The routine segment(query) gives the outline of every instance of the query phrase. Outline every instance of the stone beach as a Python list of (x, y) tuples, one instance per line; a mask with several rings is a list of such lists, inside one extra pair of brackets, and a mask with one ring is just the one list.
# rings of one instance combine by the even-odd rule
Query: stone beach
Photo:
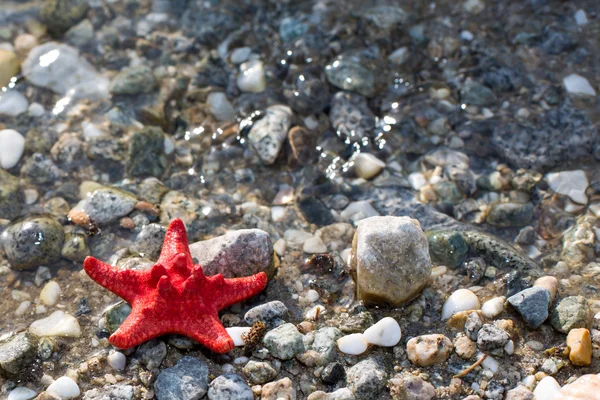
[[(202, 399), (417, 400), (567, 400), (600, 398), (600, 62), (600, 11), (595, 1), (524, 0), (519, 2), (478, 0), (452, 2), (332, 1), (68, 0), (7, 0), (0, 7), (0, 400), (198, 400)], [(187, 337), (170, 333), (129, 349), (116, 348), (108, 340), (132, 311), (131, 306), (90, 279), (81, 266), (88, 255), (122, 270), (144, 271), (157, 262), (168, 224), (177, 217), (185, 223), (193, 262), (202, 265), (205, 274), (236, 278), (265, 272), (269, 284), (260, 294), (222, 310), (218, 316), (236, 347), (220, 355)]]

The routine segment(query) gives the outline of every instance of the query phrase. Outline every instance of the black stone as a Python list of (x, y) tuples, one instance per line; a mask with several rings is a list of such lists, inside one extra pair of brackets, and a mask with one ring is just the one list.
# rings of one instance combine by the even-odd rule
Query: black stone
[(310, 197), (300, 200), (299, 207), (302, 213), (308, 222), (320, 226), (328, 225), (334, 222), (334, 218), (331, 212), (323, 202), (313, 197)]
[(506, 282), (506, 296), (507, 298), (512, 296), (519, 292), (532, 286), (528, 278), (524, 278), (520, 272), (516, 271), (513, 271), (505, 276)]
[(344, 368), (339, 362), (335, 362), (327, 365), (323, 370), (321, 374), (321, 378), (324, 383), (329, 384), (334, 384), (341, 380), (345, 378), (346, 373)]

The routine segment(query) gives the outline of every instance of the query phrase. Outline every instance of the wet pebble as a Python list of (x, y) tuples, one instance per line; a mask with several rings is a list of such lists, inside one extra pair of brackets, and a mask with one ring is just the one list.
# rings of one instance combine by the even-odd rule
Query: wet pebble
[(466, 260), (468, 249), (466, 242), (460, 232), (450, 231), (438, 231), (434, 230), (426, 232), (429, 245), (429, 252), (433, 263), (435, 263), (453, 268), (459, 267)]
[(0, 167), (7, 169), (13, 168), (20, 160), (25, 148), (25, 139), (18, 131), (11, 129), (0, 130)]
[(384, 162), (373, 155), (369, 153), (362, 153), (362, 152), (354, 157), (354, 166), (356, 173), (359, 177), (367, 180), (372, 178), (379, 174), (386, 165)]
[(253, 145), (261, 159), (268, 165), (274, 163), (282, 147), (285, 140), (292, 121), (293, 113), (291, 109), (284, 105), (274, 105), (267, 108), (263, 118), (254, 123), (248, 134), (248, 140)]
[[(24, 113), (29, 108), (29, 103), (27, 99), (24, 95), (19, 92), (15, 90), (10, 90), (0, 95), (0, 115), (3, 115), (11, 117), (15, 117), (19, 115)], [(8, 143), (3, 145), (8, 146)], [(1, 130), (0, 132), (0, 138), (1, 138)], [(1, 139), (0, 139), (0, 145), (2, 141)], [(21, 147), (25, 147), (22, 144)], [(2, 158), (0, 155), (0, 161)], [(22, 149), (21, 152), (22, 155)]]
[(65, 233), (65, 240), (63, 246), (61, 250), (61, 256), (66, 259), (76, 262), (82, 262), (90, 253), (85, 235), (78, 233)]
[(216, 378), (211, 382), (208, 391), (208, 400), (227, 400), (232, 399), (249, 400), (253, 400), (254, 396), (252, 390), (241, 376), (231, 373), (227, 373)]
[(166, 232), (166, 228), (160, 224), (152, 223), (143, 226), (134, 243), (130, 247), (130, 251), (134, 253), (142, 253), (153, 259), (159, 257)]
[(340, 91), (333, 96), (331, 104), (331, 109), (329, 114), (330, 122), (335, 131), (338, 136), (351, 142), (355, 142), (361, 140), (362, 138), (371, 136), (375, 126), (375, 116), (368, 106), (366, 99), (364, 97), (357, 94)]
[(375, 76), (372, 70), (362, 64), (358, 57), (340, 56), (329, 62), (325, 67), (325, 74), (327, 79), (332, 85), (344, 90), (355, 92), (365, 96), (371, 96), (375, 88)]
[(519, 227), (527, 225), (531, 223), (533, 216), (534, 208), (531, 203), (520, 204), (518, 203), (495, 203), (491, 208), (487, 216), (486, 221), (488, 224), (501, 227)]
[(244, 92), (259, 93), (265, 90), (266, 86), (266, 80), (263, 62), (260, 60), (250, 60), (240, 65), (240, 71), (237, 80), (237, 85), (240, 90)]
[(40, 266), (55, 263), (60, 257), (60, 253), (64, 239), (64, 234), (63, 227), (56, 220), (43, 216), (31, 217), (15, 223), (7, 228), (2, 234), (2, 240), (4, 244), (4, 251), (12, 267), (16, 269), (28, 269)]
[(59, 336), (60, 337), (81, 337), (81, 329), (79, 323), (75, 317), (60, 310), (58, 310), (45, 318), (34, 321), (29, 327), (29, 331), (36, 336), (45, 337)]
[(157, 84), (150, 68), (146, 66), (142, 65), (123, 69), (113, 78), (109, 89), (112, 94), (117, 95), (134, 95), (151, 92), (155, 88)]
[(82, 19), (85, 15), (89, 8), (88, 3), (84, 0), (55, 0), (44, 2), (41, 11), (41, 17), (50, 32), (54, 36), (58, 36), (66, 31)]
[(227, 98), (226, 94), (221, 92), (213, 92), (208, 95), (207, 99), (207, 103), (209, 107), (210, 111), (213, 115), (219, 121), (230, 121), (234, 119), (235, 115), (235, 111), (233, 107)]
[(4, 49), (0, 49), (0, 87), (4, 87), (8, 85), (11, 79), (18, 74), (20, 67), (20, 62), (18, 56), (12, 51)]
[(103, 224), (113, 221), (130, 213), (135, 207), (137, 200), (135, 196), (130, 193), (120, 189), (107, 187), (95, 190), (85, 201), (83, 211), (95, 222)]
[(179, 360), (174, 367), (164, 369), (159, 373), (154, 385), (155, 394), (158, 400), (198, 399), (203, 397), (207, 393), (208, 387), (208, 374), (209, 372), (207, 364), (203, 361), (195, 357), (185, 356)]
[(49, 281), (42, 289), (39, 296), (40, 301), (45, 305), (50, 306), (55, 305), (58, 301), (60, 297), (61, 291), (59, 284), (55, 281)]
[(133, 134), (129, 142), (128, 153), (126, 163), (126, 170), (128, 174), (133, 177), (150, 177), (148, 176), (158, 177), (162, 176), (167, 166), (167, 161), (164, 148), (165, 136), (161, 128), (155, 127), (147, 127)]
[(22, 194), (19, 189), (19, 180), (15, 177), (2, 169), (0, 169), (0, 214), (2, 218), (13, 219), (18, 215), (22, 207)]

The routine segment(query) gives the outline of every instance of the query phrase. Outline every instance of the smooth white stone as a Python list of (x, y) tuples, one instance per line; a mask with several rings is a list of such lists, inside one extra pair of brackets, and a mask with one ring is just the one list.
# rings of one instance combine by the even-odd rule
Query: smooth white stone
[(284, 232), (284, 238), (288, 246), (293, 247), (298, 247), (303, 246), (305, 242), (314, 236), (309, 232), (293, 229), (289, 229)]
[(514, 342), (511, 340), (509, 340), (506, 345), (505, 344), (504, 350), (507, 354), (512, 355), (514, 352)]
[(578, 204), (582, 205), (586, 205), (588, 201), (588, 198), (584, 190), (576, 190), (574, 189), (569, 191), (568, 196), (572, 201)]
[(0, 167), (4, 169), (9, 169), (15, 166), (19, 161), (24, 151), (25, 145), (25, 138), (18, 132), (12, 129), (0, 130)]
[(402, 47), (395, 50), (388, 56), (388, 60), (394, 64), (397, 65), (401, 65), (405, 63), (408, 59), (410, 54), (408, 47)]
[(462, 39), (466, 41), (472, 41), (474, 38), (474, 36), (470, 31), (464, 30), (460, 33), (461, 40)]
[[(492, 372), (492, 373), (496, 373), (499, 369), (500, 365), (499, 365), (498, 361), (489, 355), (488, 355), (484, 361), (481, 364), (482, 367)], [(477, 358), (480, 359), (485, 354), (481, 353), (478, 353)]]
[(574, 18), (577, 24), (580, 25), (585, 25), (588, 23), (588, 19), (586, 14), (584, 10), (582, 9), (578, 9), (574, 14)]
[(359, 220), (355, 217), (361, 217), (358, 219), (363, 219), (375, 216), (381, 215), (374, 209), (369, 201), (356, 201), (349, 204), (340, 214), (341, 218), (350, 219), (355, 221)]
[(282, 239), (278, 239), (273, 245), (273, 247), (276, 253), (280, 256), (281, 256), (285, 253), (286, 249), (286, 243), (285, 239), (281, 238)]
[(61, 291), (60, 287), (57, 282), (53, 281), (49, 281), (43, 288), (39, 296), (40, 300), (44, 305), (51, 306), (55, 305), (58, 301), (60, 297)]
[(62, 376), (52, 383), (46, 390), (49, 393), (55, 394), (63, 400), (67, 399), (71, 399), (80, 396), (80, 390), (76, 382), (72, 379), (66, 376)]
[(15, 90), (10, 90), (6, 92), (0, 92), (0, 115), (4, 115), (14, 117), (26, 112), (29, 105), (27, 98), (19, 92)]
[(230, 328), (225, 328), (227, 332), (232, 339), (234, 343), (235, 346), (243, 346), (245, 343), (243, 339), (242, 340), (242, 335), (246, 335), (250, 332), (251, 328), (249, 327), (228, 327)]
[(351, 260), (352, 250), (351, 248), (347, 248), (341, 251), (340, 256), (345, 263), (349, 266), (351, 264), (350, 262)]
[(326, 253), (327, 251), (327, 247), (320, 237), (314, 236), (304, 242), (303, 249), (303, 251), (307, 253), (312, 254)]
[(363, 333), (356, 333), (354, 334), (347, 335), (338, 339), (337, 342), (338, 349), (342, 352), (346, 354), (353, 355), (357, 355), (361, 354), (365, 352), (368, 346), (368, 344), (364, 337)]
[(313, 289), (311, 289), (307, 291), (307, 298), (310, 302), (314, 302), (318, 301), (319, 297), (320, 297), (319, 293), (315, 290)]
[(257, 93), (264, 91), (266, 85), (265, 72), (264, 74), (263, 62), (259, 60), (251, 60), (240, 65), (240, 72), (237, 79), (237, 85), (241, 91)]
[(545, 177), (545, 179), (548, 183), (550, 189), (559, 194), (567, 196), (573, 191), (580, 191), (585, 193), (586, 190), (589, 185), (589, 182), (585, 172), (582, 170), (574, 170), (570, 171), (564, 171), (553, 173), (548, 173)]
[(315, 305), (315, 306), (309, 309), (305, 314), (305, 318), (308, 320), (315, 320), (317, 317), (317, 311), (319, 315), (324, 315), (327, 311), (324, 305)]
[(286, 208), (281, 206), (275, 206), (271, 208), (271, 217), (272, 221), (277, 222), (279, 222), (283, 220), (286, 214)]
[(226, 373), (229, 372), (231, 372), (235, 370), (235, 367), (231, 364), (227, 363), (222, 366), (222, 371)]
[(357, 175), (362, 178), (367, 180), (372, 178), (379, 174), (386, 165), (384, 162), (373, 155), (368, 153), (360, 153), (355, 156), (354, 161), (354, 167)]
[(7, 400), (29, 400), (34, 398), (37, 394), (37, 392), (31, 389), (24, 387), (15, 387), (9, 394)]
[(282, 187), (278, 192), (273, 200), (272, 204), (275, 205), (285, 205), (291, 203), (294, 199), (294, 189), (290, 187)]
[(441, 320), (445, 320), (449, 318), (455, 313), (460, 311), (475, 310), (480, 309), (480, 304), (479, 300), (475, 294), (471, 291), (467, 289), (459, 289), (452, 294), (446, 301), (443, 306)]
[(118, 371), (123, 371), (126, 365), (126, 357), (123, 353), (116, 351), (112, 351), (107, 357), (107, 361), (110, 366), (114, 369)]
[(428, 183), (427, 180), (423, 174), (419, 172), (414, 172), (410, 174), (409, 173), (408, 179), (409, 183), (414, 190), (419, 190)]
[(481, 309), (484, 315), (489, 318), (493, 318), (501, 314), (504, 310), (504, 304), (507, 297), (501, 296), (499, 297), (493, 298), (487, 301), (482, 305)]
[(364, 331), (364, 338), (368, 343), (385, 347), (393, 347), (401, 340), (401, 330), (397, 321), (393, 318), (389, 317), (385, 317)]
[(533, 392), (535, 400), (551, 400), (555, 398), (558, 394), (561, 388), (556, 379), (550, 376), (546, 376), (538, 383)]
[(22, 301), (15, 311), (15, 315), (20, 316), (24, 314), (28, 310), (31, 305), (31, 301)]
[(572, 94), (579, 95), (583, 95), (596, 96), (596, 92), (589, 82), (585, 77), (576, 74), (572, 74), (563, 78), (563, 83), (567, 92)]
[(208, 95), (207, 99), (207, 103), (210, 111), (213, 115), (218, 121), (232, 121), (235, 117), (235, 111), (233, 107), (229, 101), (225, 93), (219, 92), (213, 92)]
[(31, 103), (29, 106), (27, 111), (29, 116), (36, 117), (40, 117), (44, 115), (45, 111), (44, 107), (41, 104), (37, 103)]
[(233, 360), (233, 363), (238, 365), (247, 363), (249, 361), (248, 357), (242, 356), (238, 357)]
[(534, 375), (529, 375), (524, 378), (523, 378), (521, 382), (528, 388), (532, 391), (536, 382), (536, 379)]
[(76, 337), (81, 337), (81, 328), (76, 318), (59, 310), (47, 317), (33, 322), (30, 326), (29, 331), (35, 335), (44, 337), (47, 336)]

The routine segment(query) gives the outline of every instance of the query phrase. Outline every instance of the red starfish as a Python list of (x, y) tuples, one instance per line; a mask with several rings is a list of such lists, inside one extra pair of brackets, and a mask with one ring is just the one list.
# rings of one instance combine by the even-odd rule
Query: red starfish
[(118, 348), (128, 348), (138, 345), (155, 337), (171, 333), (180, 334), (190, 337), (217, 353), (226, 353), (234, 347), (233, 341), (224, 328), (218, 316), (218, 311), (233, 304), (253, 296), (263, 290), (267, 283), (267, 275), (263, 272), (247, 277), (226, 279), (220, 274), (206, 277), (200, 265), (194, 265), (189, 250), (186, 231), (183, 222), (179, 219), (174, 219), (169, 225), (158, 262), (149, 269), (142, 271), (117, 269), (92, 257), (87, 257), (84, 262), (84, 269), (91, 279), (121, 297), (131, 305), (132, 311), (116, 332), (110, 336), (109, 341)]

